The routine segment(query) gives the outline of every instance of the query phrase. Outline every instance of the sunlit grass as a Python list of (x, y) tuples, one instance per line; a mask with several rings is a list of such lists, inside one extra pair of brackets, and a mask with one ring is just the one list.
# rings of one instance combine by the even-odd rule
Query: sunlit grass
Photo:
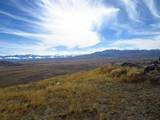
[[(69, 75), (65, 75), (57, 77), (52, 78), (38, 82), (25, 85), (21, 85), (13, 87), (6, 88), (4, 89), (0, 89), (0, 117), (4, 120), (9, 120), (12, 118), (17, 119), (24, 118), (28, 119), (32, 116), (36, 116), (37, 120), (45, 116), (48, 120), (52, 115), (52, 118), (63, 117), (70, 117), (73, 115), (82, 114), (80, 113), (87, 114), (97, 114), (98, 110), (101, 111), (100, 106), (101, 108), (101, 102), (105, 100), (107, 107), (110, 112), (114, 112), (120, 109), (122, 98), (128, 99), (128, 96), (120, 93), (121, 87), (116, 85), (124, 84), (128, 84), (139, 83), (149, 79), (147, 75), (147, 78), (143, 73), (143, 69), (139, 68), (135, 68), (123, 67), (116, 65), (106, 65), (106, 66), (90, 71), (80, 72)], [(107, 115), (99, 111), (98, 115), (100, 120)], [(106, 92), (105, 89), (111, 90)], [(115, 89), (114, 92), (110, 89)], [(120, 88), (120, 91), (115, 90)], [(152, 72), (150, 76), (153, 77)], [(153, 74), (158, 74), (157, 72)]]

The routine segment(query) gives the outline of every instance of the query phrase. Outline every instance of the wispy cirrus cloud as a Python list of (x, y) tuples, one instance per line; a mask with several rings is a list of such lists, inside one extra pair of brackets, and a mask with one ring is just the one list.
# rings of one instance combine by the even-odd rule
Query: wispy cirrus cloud
[[(155, 0), (141, 0), (143, 1), (135, 0), (10, 0), (6, 1), (0, 1), (0, 41), (6, 41), (1, 39), (5, 39), (10, 42), (6, 44), (0, 42), (0, 51), (5, 51), (9, 53), (14, 53), (18, 52), (18, 54), (26, 53), (27, 54), (78, 54), (94, 52), (98, 50), (111, 49), (117, 48), (122, 49), (138, 49), (143, 48), (145, 49), (158, 48), (160, 38), (156, 37), (160, 34), (159, 13), (158, 2)], [(21, 45), (16, 41), (20, 41), (20, 44), (25, 43)], [(62, 50), (58, 50), (57, 48), (62, 48)], [(16, 43), (14, 45), (12, 40)], [(27, 44), (31, 42), (33, 44)], [(146, 44), (141, 44), (144, 42)]]
[(160, 40), (158, 36), (157, 38), (147, 39), (138, 38), (132, 39), (128, 39), (120, 40), (116, 41), (109, 45), (116, 49), (159, 49), (160, 47)]
[(29, 37), (34, 38), (40, 40), (41, 43), (43, 43), (49, 47), (58, 46), (64, 46), (70, 48), (78, 47), (81, 48), (87, 47), (95, 45), (101, 41), (101, 37), (98, 31), (99, 31), (105, 19), (105, 24), (113, 19), (116, 15), (119, 10), (120, 9), (109, 6), (105, 6), (100, 2), (102, 1), (92, 0), (59, 0), (61, 1), (55, 0), (39, 0), (34, 3), (35, 5), (40, 11), (36, 13), (36, 10), (34, 13), (33, 10), (36, 9), (34, 6), (30, 6), (26, 8), (22, 6), (21, 2), (13, 1), (19, 9), (27, 13), (32, 17), (36, 18), (38, 20), (29, 22), (30, 21), (26, 18), (22, 18), (19, 16), (12, 15), (12, 14), (0, 11), (0, 13), (6, 15), (15, 19), (27, 22), (29, 24), (33, 23), (35, 26), (33, 24), (33, 29), (38, 27), (39, 29), (39, 33), (29, 33), (27, 32), (14, 29), (15, 30), (9, 30), (3, 29), (2, 33), (12, 34), (25, 37)]
[(139, 14), (137, 8), (137, 2), (138, 4), (137, 0), (121, 0), (124, 5), (130, 19), (137, 22), (140, 22), (140, 19)]
[(155, 0), (143, 0), (146, 5), (150, 11), (153, 16), (157, 18), (160, 18), (160, 13), (157, 8)]

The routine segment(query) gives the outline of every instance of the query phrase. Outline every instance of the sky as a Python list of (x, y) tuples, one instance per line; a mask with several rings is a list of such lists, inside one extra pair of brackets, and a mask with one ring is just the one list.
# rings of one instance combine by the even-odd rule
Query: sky
[(108, 49), (123, 49), (121, 50), (130, 49), (160, 49), (160, 0), (0, 0), (0, 55), (19, 55), (24, 54), (51, 55), (72, 55), (85, 54)]

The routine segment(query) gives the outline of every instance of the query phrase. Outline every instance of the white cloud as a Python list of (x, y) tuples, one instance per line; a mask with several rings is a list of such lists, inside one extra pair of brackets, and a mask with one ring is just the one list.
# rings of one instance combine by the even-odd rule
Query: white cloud
[(137, 22), (140, 22), (139, 14), (137, 10), (137, 1), (135, 0), (121, 0), (125, 7), (127, 12), (130, 19)]
[(33, 17), (38, 19), (43, 17), (41, 15), (38, 8), (40, 6), (38, 6), (41, 1), (42, 0), (38, 1), (38, 0), (35, 2), (38, 4), (34, 4), (35, 0), (34, 2), (30, 2), (29, 0), (25, 1), (27, 0), (21, 1), (23, 0), (8, 0), (12, 2), (9, 4), (11, 7), (15, 7), (19, 10), (23, 12), (28, 16)]
[[(40, 28), (38, 33), (29, 33), (24, 31), (16, 30), (10, 30), (4, 29), (0, 32), (2, 33), (13, 34), (19, 36), (28, 37), (40, 40), (42, 45), (49, 46), (46, 48), (60, 46), (64, 46), (68, 48), (73, 48), (77, 47), (82, 48), (93, 46), (97, 44), (101, 41), (101, 37), (99, 33), (100, 28), (104, 25), (103, 23), (107, 24), (115, 18), (119, 10), (120, 9), (109, 6), (105, 6), (100, 2), (102, 1), (92, 0), (43, 0), (35, 1), (35, 6), (23, 7), (21, 2), (15, 1), (13, 0), (13, 1), (18, 9), (29, 14), (31, 16), (38, 19), (38, 21), (30, 22), (35, 24), (35, 27), (33, 24), (33, 29), (36, 28), (34, 29)], [(14, 19), (21, 20), (27, 22), (28, 22), (28, 19), (22, 18), (19, 16), (15, 16), (11, 14), (1, 11), (1, 14), (4, 14)], [(40, 10), (41, 11), (37, 11), (36, 9)], [(35, 12), (33, 12), (34, 10), (35, 9)]]
[[(72, 54), (81, 54), (94, 52), (98, 50), (113, 49), (154, 49), (159, 48), (160, 44), (160, 38), (154, 36), (158, 36), (160, 33), (158, 30), (160, 24), (156, 23), (153, 25), (146, 28), (142, 28), (137, 22), (143, 22), (139, 13), (137, 8), (140, 7), (137, 5), (146, 5), (154, 16), (157, 18), (160, 16), (154, 0), (142, 0), (145, 2), (143, 4), (137, 0), (125, 0), (115, 1), (123, 5), (119, 8), (103, 3), (103, 0), (35, 0), (34, 2), (30, 3), (31, 0), (24, 0), (26, 1), (18, 0), (9, 0), (14, 3), (9, 5), (16, 7), (19, 12), (18, 14), (13, 14), (11, 10), (9, 14), (9, 12), (0, 10), (0, 15), (6, 16), (12, 19), (13, 21), (16, 20), (13, 24), (19, 21), (24, 22), (25, 29), (21, 28), (22, 24), (19, 27), (17, 23), (16, 29), (10, 28), (10, 24), (12, 28), (12, 22), (10, 23), (0, 24), (0, 33), (11, 34), (22, 37), (25, 37), (30, 40), (35, 40), (32, 45), (18, 45), (18, 43), (5, 45), (0, 43), (0, 47), (3, 46), (8, 46), (5, 48), (10, 48), (16, 51), (17, 48), (19, 55), (24, 53), (29, 54), (55, 54), (67, 55)], [(113, 38), (117, 39), (118, 41), (107, 41), (105, 37), (107, 33), (100, 33), (104, 35), (102, 37), (99, 32), (103, 29), (103, 30), (107, 29), (105, 32), (109, 29), (115, 31)], [(121, 12), (124, 12), (122, 6), (126, 10), (127, 14), (130, 19), (129, 21), (121, 21), (121, 16), (117, 16), (121, 7)], [(136, 38), (128, 40), (122, 40), (121, 38), (123, 34), (128, 36), (132, 35), (133, 36), (143, 36), (144, 38), (140, 38), (138, 39)], [(95, 48), (94, 44), (95, 45), (101, 42), (107, 43), (109, 44), (103, 45), (99, 48)], [(60, 50), (56, 50), (58, 46), (66, 48), (66, 51)], [(149, 39), (152, 35), (154, 39)], [(19, 14), (23, 14), (22, 16)], [(148, 37), (146, 40), (145, 38)], [(113, 42), (110, 44), (108, 43)], [(85, 49), (78, 49), (83, 48)]]
[(124, 40), (120, 40), (116, 41), (109, 45), (110, 46), (117, 49), (159, 49), (160, 47), (160, 41), (159, 37), (155, 37), (154, 39), (134, 39)]
[(155, 0), (144, 0), (144, 2), (150, 11), (153, 16), (157, 18), (160, 18), (160, 15), (157, 9), (156, 5)]
[(14, 19), (26, 22), (30, 22), (30, 20), (25, 19), (21, 17), (13, 15), (4, 11), (0, 11), (0, 14), (10, 17)]
[[(102, 51), (106, 49), (105, 47), (95, 48), (86, 49), (78, 50), (57, 50), (53, 48), (52, 49), (52, 50), (47, 48), (49, 47), (44, 44), (30, 45), (26, 46), (25, 44), (19, 44), (7, 42), (1, 42), (4, 40), (0, 40), (0, 46), (1, 52), (0, 50), (0, 55), (23, 55), (27, 54), (40, 55), (63, 55), (61, 56), (66, 55), (74, 55), (72, 56), (77, 55), (86, 54), (93, 53), (97, 51)], [(7, 49), (6, 47), (7, 45)]]
[(41, 0), (42, 4), (41, 3), (42, 11), (43, 16), (44, 14), (44, 18), (40, 23), (42, 28), (48, 32), (50, 33), (43, 37), (43, 42), (56, 46), (60, 45), (65, 46), (70, 48), (79, 47), (81, 48), (88, 47), (95, 45), (100, 42), (101, 38), (99, 35), (98, 31), (103, 23), (104, 18), (108, 18), (106, 19), (109, 20), (104, 22), (109, 22), (116, 13), (117, 13), (118, 9), (111, 7), (107, 6), (109, 7), (103, 6), (100, 2), (95, 4), (93, 0), (59, 0), (61, 1), (53, 0), (54, 1), (48, 0)]

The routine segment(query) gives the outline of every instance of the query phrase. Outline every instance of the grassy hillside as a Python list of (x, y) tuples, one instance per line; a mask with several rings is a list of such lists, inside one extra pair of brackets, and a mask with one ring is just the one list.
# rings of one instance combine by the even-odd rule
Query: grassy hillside
[(149, 74), (145, 75), (143, 73), (143, 69), (134, 67), (130, 68), (126, 67), (121, 67), (117, 65), (106, 65), (106, 66), (89, 71), (75, 73), (70, 75), (66, 75), (55, 77), (35, 83), (0, 89), (0, 119), (3, 120), (159, 120), (160, 116), (160, 86), (156, 84), (153, 84), (157, 78), (160, 74), (159, 71), (154, 71)]

